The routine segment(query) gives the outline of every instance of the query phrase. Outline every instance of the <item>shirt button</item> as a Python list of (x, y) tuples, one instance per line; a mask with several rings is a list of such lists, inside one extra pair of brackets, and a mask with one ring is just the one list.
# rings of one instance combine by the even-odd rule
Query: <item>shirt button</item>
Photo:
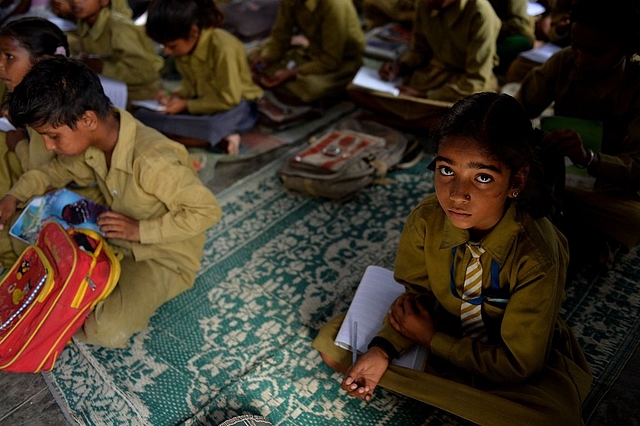
[(117, 196), (118, 195), (118, 191), (114, 189), (113, 191), (112, 189), (112, 194), (113, 196)]

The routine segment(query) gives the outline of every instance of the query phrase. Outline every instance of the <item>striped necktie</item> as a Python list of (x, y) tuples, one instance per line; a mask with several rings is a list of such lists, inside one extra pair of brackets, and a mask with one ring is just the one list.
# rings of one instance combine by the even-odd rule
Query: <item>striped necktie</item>
[(481, 304), (476, 305), (466, 302), (480, 297), (482, 293), (482, 266), (479, 258), (486, 251), (479, 245), (466, 244), (472, 256), (466, 270), (460, 314), (463, 336), (467, 337), (482, 338), (485, 333), (481, 313)]

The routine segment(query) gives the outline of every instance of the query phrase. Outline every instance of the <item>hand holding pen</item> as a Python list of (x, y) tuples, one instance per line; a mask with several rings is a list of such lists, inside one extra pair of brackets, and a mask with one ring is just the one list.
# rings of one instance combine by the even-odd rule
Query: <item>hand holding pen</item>
[(368, 351), (358, 358), (354, 365), (349, 368), (341, 384), (341, 388), (346, 391), (351, 396), (368, 402), (372, 399), (373, 393), (381, 378), (388, 367), (389, 363), (389, 359), (386, 353), (381, 349), (377, 347), (371, 347)]
[(382, 79), (386, 81), (394, 81), (400, 74), (402, 66), (400, 62), (398, 60), (386, 62), (382, 65), (379, 71), (379, 74)]
[(165, 106), (165, 110), (163, 112), (166, 114), (176, 114), (181, 113), (187, 110), (188, 106), (187, 101), (181, 97), (179, 93), (173, 93), (168, 89), (158, 92), (154, 98), (161, 105)]

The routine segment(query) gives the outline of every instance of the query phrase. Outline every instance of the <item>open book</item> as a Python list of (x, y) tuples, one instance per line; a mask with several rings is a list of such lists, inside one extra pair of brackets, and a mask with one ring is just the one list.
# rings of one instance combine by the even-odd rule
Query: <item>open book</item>
[(352, 81), (353, 85), (379, 92), (388, 93), (394, 96), (399, 96), (400, 90), (396, 87), (402, 82), (399, 78), (394, 81), (385, 81), (380, 76), (378, 70), (364, 66), (362, 66), (357, 73)]
[(67, 189), (61, 189), (42, 196), (33, 198), (25, 208), (9, 231), (10, 235), (29, 244), (34, 244), (43, 225), (50, 221), (58, 221), (66, 230), (73, 227), (91, 229), (100, 233), (96, 220), (99, 215), (108, 210), (108, 208)]
[(134, 100), (130, 102), (134, 106), (145, 108), (153, 111), (162, 112), (166, 110), (166, 106), (161, 104), (160, 103), (159, 101), (155, 100)]
[[(377, 266), (368, 266), (363, 276), (334, 343), (341, 348), (352, 351), (353, 345), (352, 340), (353, 336), (354, 322), (357, 322), (357, 335), (355, 341), (358, 353), (365, 353), (370, 342), (380, 329), (384, 318), (395, 299), (405, 292), (404, 286), (396, 282), (393, 277), (393, 271)], [(427, 355), (427, 348), (417, 345), (399, 358), (393, 360), (391, 364), (422, 371)]]

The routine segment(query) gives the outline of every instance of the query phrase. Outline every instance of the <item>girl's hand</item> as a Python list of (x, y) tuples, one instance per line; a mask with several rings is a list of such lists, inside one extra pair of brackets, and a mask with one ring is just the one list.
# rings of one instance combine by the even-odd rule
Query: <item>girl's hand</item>
[(341, 388), (348, 392), (349, 396), (370, 401), (374, 390), (389, 365), (389, 358), (381, 348), (373, 347), (360, 357), (356, 363), (349, 368), (341, 384)]
[(169, 114), (178, 114), (188, 110), (188, 106), (187, 101), (177, 95), (171, 94), (165, 104), (165, 109), (164, 113)]
[(431, 340), (436, 330), (429, 312), (420, 302), (418, 296), (406, 294), (399, 297), (392, 306), (388, 314), (388, 318), (391, 326), (399, 333), (417, 343), (421, 344), (427, 348), (430, 347)]
[(297, 73), (296, 69), (280, 69), (273, 74), (269, 76), (265, 75), (260, 78), (259, 81), (262, 86), (266, 88), (273, 88), (281, 85), (287, 81), (293, 79)]
[(140, 242), (139, 221), (126, 216), (122, 214), (110, 211), (101, 214), (97, 219), (97, 223), (100, 228), (100, 230), (106, 238), (117, 238), (129, 241)]
[(585, 165), (589, 162), (590, 158), (589, 152), (585, 148), (580, 135), (572, 129), (562, 129), (546, 133), (543, 140), (544, 147), (563, 156), (568, 156), (575, 165)]
[(72, 19), (74, 18), (70, 3), (66, 0), (51, 0), (50, 5), (51, 11), (56, 15), (62, 18), (67, 19)]
[(5, 195), (0, 201), (0, 230), (2, 230), (9, 219), (16, 211), (19, 200), (15, 197), (11, 195)]

